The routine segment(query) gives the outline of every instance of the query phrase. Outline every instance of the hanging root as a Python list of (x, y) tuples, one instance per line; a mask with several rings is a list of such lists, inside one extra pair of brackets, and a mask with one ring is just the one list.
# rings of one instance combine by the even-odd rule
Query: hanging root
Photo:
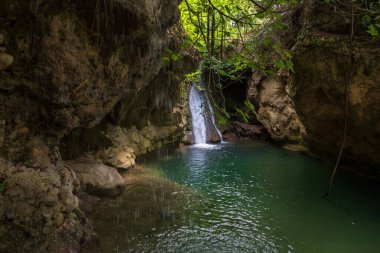
[(348, 61), (346, 72), (344, 85), (345, 103), (344, 127), (342, 144), (341, 145), (335, 165), (335, 166), (330, 177), (328, 188), (324, 196), (324, 197), (328, 197), (331, 191), (336, 173), (338, 169), (343, 153), (344, 148), (345, 146), (347, 134), (348, 116), (348, 98), (347, 89), (350, 81), (351, 75), (351, 70), (353, 63), (352, 54), (354, 31), (354, 6), (352, 2), (351, 7), (351, 33), (350, 37), (349, 58), (349, 63)]

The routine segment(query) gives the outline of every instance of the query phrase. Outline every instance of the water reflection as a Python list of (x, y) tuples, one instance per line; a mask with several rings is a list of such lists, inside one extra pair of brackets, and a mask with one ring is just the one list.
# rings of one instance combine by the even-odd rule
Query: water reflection
[[(333, 199), (334, 204), (326, 202), (321, 196), (325, 186), (324, 182), (329, 172), (322, 164), (305, 156), (287, 152), (266, 144), (242, 145), (229, 145), (219, 144), (217, 149), (202, 149), (194, 147), (172, 158), (152, 163), (151, 167), (157, 168), (150, 171), (148, 176), (132, 178), (128, 176), (127, 189), (123, 197), (103, 203), (93, 215), (100, 238), (100, 252), (194, 252), (198, 253), (207, 252), (342, 252), (377, 252), (380, 246), (376, 236), (380, 228), (378, 187), (370, 188), (347, 178), (343, 181), (337, 180), (336, 190), (337, 194)], [(96, 252), (96, 247), (87, 252)]]
[(186, 155), (186, 161), (185, 159), (186, 166), (188, 166), (189, 167), (188, 174), (189, 177), (194, 178), (201, 180), (205, 178), (205, 174), (207, 169), (207, 161), (211, 160), (209, 149), (204, 148), (200, 148), (194, 147), (195, 148), (190, 148), (188, 151), (188, 155)]

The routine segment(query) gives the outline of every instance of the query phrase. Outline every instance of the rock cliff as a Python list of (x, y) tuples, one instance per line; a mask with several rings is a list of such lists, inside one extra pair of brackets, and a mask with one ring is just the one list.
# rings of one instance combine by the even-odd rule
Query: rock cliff
[[(111, 1), (81, 0), (77, 1), (5, 0), (0, 3), (0, 152), (2, 159), (0, 165), (0, 252), (78, 252), (80, 248), (92, 235), (91, 226), (79, 208), (77, 195), (83, 178), (77, 179), (75, 170), (83, 174), (89, 163), (73, 170), (65, 160), (84, 155), (91, 156), (92, 161), (108, 164), (113, 167), (126, 169), (134, 165), (134, 158), (181, 136), (182, 116), (178, 107), (179, 87), (182, 73), (192, 66), (191, 57), (187, 56), (175, 64), (163, 65), (166, 48), (177, 49), (179, 26), (175, 26), (179, 19), (178, 0), (117, 0)], [(116, 171), (103, 168), (98, 174), (108, 177), (105, 173)], [(101, 168), (94, 163), (93, 168)]]
[[(309, 25), (303, 27), (298, 35), (297, 42), (293, 49), (294, 53), (294, 66), (295, 72), (290, 83), (289, 90), (296, 109), (307, 132), (307, 141), (314, 152), (326, 157), (332, 161), (336, 159), (343, 137), (345, 110), (345, 83), (347, 83), (348, 123), (346, 143), (343, 154), (343, 163), (359, 172), (378, 178), (380, 177), (379, 171), (380, 161), (379, 151), (380, 139), (380, 47), (379, 41), (366, 33), (366, 27), (362, 25), (359, 14), (354, 16), (354, 33), (352, 49), (352, 60), (350, 56), (351, 17), (350, 11), (334, 13), (334, 9), (322, 4), (316, 4), (310, 17)], [(348, 75), (348, 82), (345, 81)]]
[(305, 136), (305, 129), (296, 112), (292, 100), (291, 100), (287, 91), (287, 80), (288, 75), (285, 75), (285, 78), (275, 77), (271, 78), (263, 77), (259, 72), (254, 72), (248, 86), (247, 98), (255, 105), (257, 112), (257, 119), (265, 128), (274, 141), (282, 143), (303, 143)]

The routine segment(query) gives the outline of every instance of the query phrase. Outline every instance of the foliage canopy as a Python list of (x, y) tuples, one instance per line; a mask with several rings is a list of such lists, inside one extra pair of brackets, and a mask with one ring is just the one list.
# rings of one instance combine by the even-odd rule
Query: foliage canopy
[[(280, 34), (284, 35), (288, 25), (283, 18), (302, 3), (307, 5), (315, 1), (299, 0), (183, 0), (180, 6), (182, 23), (188, 36), (186, 41), (187, 47), (196, 48), (204, 60), (202, 66), (218, 77), (219, 80), (228, 79), (234, 81), (239, 79), (239, 75), (245, 68), (260, 71), (268, 76), (274, 75), (274, 70), (283, 69), (294, 72), (290, 51), (286, 48), (280, 40)], [(360, 21), (367, 30), (367, 34), (374, 39), (380, 38), (380, 0), (319, 0), (318, 4), (329, 6), (333, 12), (341, 12)], [(245, 103), (246, 108), (236, 108), (236, 112), (241, 115), (243, 119), (248, 120), (244, 112), (251, 111), (255, 112), (252, 104)], [(229, 117), (228, 113), (221, 106), (215, 114)], [(221, 88), (220, 82), (216, 82), (216, 88)], [(225, 118), (221, 116), (219, 120), (225, 123)], [(191, 75), (193, 79), (198, 73)]]
[[(297, 2), (296, 0), (284, 1), (286, 0), (184, 0), (180, 6), (182, 17), (182, 22), (188, 36), (188, 43), (199, 51), (204, 58), (213, 57), (219, 60), (228, 62), (240, 66), (244, 64), (255, 69), (264, 70), (268, 60), (270, 53), (275, 52), (278, 60), (275, 64), (279, 67), (289, 67), (291, 70), (290, 54), (284, 50), (274, 36), (278, 31), (284, 29), (285, 25), (280, 22), (281, 15)], [(257, 45), (263, 45), (269, 48), (267, 51), (257, 47)]]

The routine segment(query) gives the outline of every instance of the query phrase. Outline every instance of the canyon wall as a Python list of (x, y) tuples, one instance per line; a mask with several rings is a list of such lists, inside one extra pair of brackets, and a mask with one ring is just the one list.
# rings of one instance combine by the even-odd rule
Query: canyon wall
[[(184, 124), (180, 106), (179, 85), (186, 70), (193, 67), (193, 59), (188, 54), (176, 63), (163, 64), (163, 58), (167, 53), (166, 49), (179, 50), (181, 29), (179, 25), (179, 0), (121, 0), (107, 1), (85, 0), (76, 1), (6, 0), (0, 3), (0, 152), (0, 252), (78, 252), (81, 246), (93, 236), (91, 225), (79, 207), (77, 194), (81, 189), (81, 171), (73, 160), (78, 159), (86, 164), (105, 163), (117, 169), (127, 169), (134, 165), (136, 156), (150, 151), (167, 143), (180, 139)], [(95, 166), (100, 174), (104, 170), (111, 174), (109, 167)]]
[(344, 11), (345, 5), (339, 13), (329, 6), (318, 3), (313, 5), (304, 25), (298, 34), (297, 40), (293, 48), (294, 74), (291, 78), (289, 86), (289, 93), (302, 122), (306, 128), (307, 134), (306, 140), (313, 152), (331, 161), (335, 160), (343, 140), (345, 112), (345, 85), (347, 90), (347, 136), (343, 154), (343, 163), (355, 171), (372, 177), (379, 178), (380, 158), (379, 154), (380, 136), (380, 41), (366, 33), (367, 27), (361, 22), (363, 13), (356, 9), (353, 24), (353, 38), (352, 49), (350, 45), (351, 29), (351, 9)]

